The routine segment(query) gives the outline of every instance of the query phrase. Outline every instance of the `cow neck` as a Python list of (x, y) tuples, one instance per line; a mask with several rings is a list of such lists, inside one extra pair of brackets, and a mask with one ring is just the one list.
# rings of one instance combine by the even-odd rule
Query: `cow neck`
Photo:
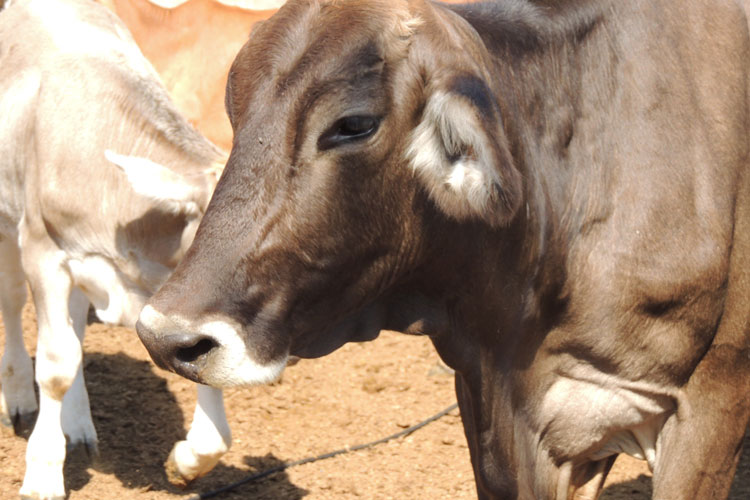
[(546, 18), (537, 11), (527, 19), (519, 19), (520, 14), (497, 4), (470, 6), (444, 6), (466, 19), (486, 46), (472, 52), (491, 54), (488, 73), (495, 78), (488, 83), (498, 102), (515, 164), (524, 177), (524, 203), (512, 223), (508, 227), (494, 228), (478, 222), (441, 221), (432, 239), (437, 249), (425, 265), (424, 278), (415, 288), (423, 290), (438, 290), (439, 299), (420, 298), (417, 302), (430, 318), (443, 318), (439, 321), (414, 321), (420, 331), (428, 323), (432, 328), (429, 332), (446, 361), (460, 371), (475, 370), (479, 350), (495, 353), (490, 361), (506, 369), (522, 369), (529, 364), (546, 331), (564, 316), (566, 305), (566, 280), (565, 265), (569, 243), (582, 229), (591, 214), (576, 214), (570, 194), (580, 187), (581, 176), (592, 177), (591, 166), (581, 165), (581, 155), (575, 140), (585, 90), (580, 68), (600, 62), (587, 60), (587, 41), (602, 34), (599, 13), (587, 2), (578, 2), (579, 8), (564, 19), (553, 10)]
[(512, 294), (518, 297), (512, 307), (518, 307), (517, 317), (506, 318), (502, 325), (513, 325), (513, 345), (506, 341), (501, 357), (507, 369), (524, 369), (529, 366), (546, 333), (566, 319), (569, 289), (567, 266), (569, 254), (584, 235), (611, 214), (609, 190), (612, 173), (592, 156), (591, 149), (608, 147), (595, 141), (597, 125), (586, 119), (593, 109), (602, 109), (614, 100), (615, 89), (596, 85), (596, 76), (613, 70), (618, 61), (612, 52), (591, 49), (610, 46), (603, 42), (609, 28), (598, 11), (588, 2), (577, 2), (578, 7), (564, 19), (553, 10), (544, 23), (547, 27), (541, 43), (532, 51), (513, 50), (512, 43), (504, 49), (495, 49), (498, 56), (494, 59), (497, 95), (515, 163), (525, 180), (525, 201), (514, 224), (505, 231), (504, 237), (518, 241), (518, 246), (505, 254), (517, 277)]
[[(576, 139), (579, 133), (592, 133), (581, 120), (586, 107), (606, 102), (612, 89), (587, 87), (587, 76), (617, 62), (611, 53), (593, 55), (587, 50), (590, 39), (606, 36), (604, 22), (589, 2), (580, 2), (573, 19), (539, 18), (515, 25), (516, 31), (499, 36), (484, 8), (503, 10), (496, 6), (453, 8), (472, 24), (492, 55), (494, 79), (490, 84), (497, 98), (515, 165), (524, 177), (524, 204), (509, 227), (494, 229), (478, 225), (463, 225), (463, 235), (473, 235), (458, 252), (466, 266), (447, 287), (457, 290), (449, 310), (451, 334), (432, 336), (439, 354), (457, 371), (457, 391), (467, 394), (461, 409), (468, 435), (478, 439), (470, 448), (477, 477), (491, 491), (516, 491), (521, 486), (515, 478), (523, 459), (509, 450), (524, 448), (510, 444), (527, 433), (513, 427), (521, 402), (516, 399), (524, 390), (515, 386), (522, 377), (507, 377), (512, 372), (522, 372), (530, 366), (547, 332), (564, 319), (567, 308), (566, 260), (573, 243), (599, 219), (606, 218), (606, 205), (596, 200), (607, 199), (608, 172), (600, 172)], [(467, 237), (454, 236), (454, 245)]]

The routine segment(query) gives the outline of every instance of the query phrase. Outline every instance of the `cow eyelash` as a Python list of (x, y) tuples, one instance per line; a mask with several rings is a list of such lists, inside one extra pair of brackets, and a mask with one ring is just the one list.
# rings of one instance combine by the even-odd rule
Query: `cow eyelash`
[(323, 151), (349, 143), (362, 140), (371, 136), (378, 130), (381, 120), (379, 117), (368, 115), (355, 115), (341, 118), (334, 123), (327, 131), (322, 134), (318, 140), (318, 149)]

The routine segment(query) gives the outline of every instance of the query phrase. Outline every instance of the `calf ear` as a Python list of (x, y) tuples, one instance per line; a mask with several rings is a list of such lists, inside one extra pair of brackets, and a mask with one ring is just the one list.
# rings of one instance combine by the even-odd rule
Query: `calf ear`
[(105, 150), (105, 157), (125, 173), (130, 184), (134, 191), (158, 204), (175, 212), (192, 213), (200, 213), (196, 201), (200, 196), (200, 189), (192, 184), (183, 176), (161, 165), (146, 158), (119, 154), (109, 150)]
[(412, 133), (407, 153), (412, 167), (425, 186), (432, 200), (448, 215), (457, 219), (481, 219), (494, 226), (507, 225), (516, 213), (522, 199), (522, 184), (521, 175), (514, 165), (502, 124), (499, 107), (490, 90), (483, 80), (471, 74), (462, 74), (445, 79), (428, 89), (428, 96), (420, 123)]

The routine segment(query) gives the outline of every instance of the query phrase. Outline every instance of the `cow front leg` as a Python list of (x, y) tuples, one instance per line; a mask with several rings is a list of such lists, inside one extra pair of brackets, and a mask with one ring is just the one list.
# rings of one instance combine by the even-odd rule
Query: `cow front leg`
[(507, 462), (502, 463), (497, 460), (501, 455), (494, 453), (496, 449), (493, 445), (493, 440), (490, 434), (487, 418), (492, 418), (491, 414), (482, 405), (492, 403), (491, 398), (484, 398), (478, 393), (472, 392), (472, 387), (481, 387), (477, 382), (473, 384), (457, 372), (455, 376), (455, 388), (463, 425), (470, 453), (471, 462), (473, 467), (478, 500), (508, 500), (531, 497), (519, 493), (518, 483), (513, 469)]
[[(78, 369), (70, 389), (65, 393), (62, 406), (62, 428), (67, 440), (67, 448), (68, 452), (81, 447), (90, 459), (96, 459), (98, 455), (98, 439), (91, 415), (89, 398), (85, 385), (83, 371), (83, 364), (79, 363)], [(84, 338), (89, 304), (88, 298), (77, 288), (73, 288), (69, 303), (69, 313), (75, 333), (81, 346)]]
[(38, 330), (36, 377), (40, 392), (38, 418), (28, 442), (26, 453), (26, 472), (20, 493), (22, 498), (38, 500), (63, 499), (65, 495), (63, 468), (66, 452), (66, 442), (62, 426), (63, 397), (74, 382), (81, 366), (82, 348), (69, 315), (68, 303), (72, 290), (71, 280), (64, 267), (63, 257), (59, 253), (49, 252), (44, 254), (24, 255), (24, 262), (37, 312)]
[(223, 401), (223, 394), (221, 390), (202, 385), (197, 385), (197, 403), (192, 424), (185, 440), (177, 442), (173, 448), (165, 464), (168, 479), (173, 485), (184, 488), (192, 481), (206, 474), (213, 469), (220, 459), (229, 449), (231, 445), (231, 432), (226, 418)]
[(26, 301), (26, 283), (21, 262), (20, 253), (13, 238), (0, 239), (0, 302), (5, 330), (5, 345), (0, 367), (0, 382), (2, 389), (0, 396), (0, 424), (8, 428), (14, 428), (17, 434), (26, 435), (31, 431), (38, 408), (33, 383), (33, 368), (32, 361), (24, 345), (22, 326), (22, 309)]
[(686, 386), (678, 411), (667, 420), (657, 440), (657, 455), (653, 481), (653, 498), (670, 500), (708, 498), (719, 500), (727, 497), (740, 454), (743, 439), (750, 415), (750, 395), (749, 350), (727, 346), (712, 347), (699, 365)]

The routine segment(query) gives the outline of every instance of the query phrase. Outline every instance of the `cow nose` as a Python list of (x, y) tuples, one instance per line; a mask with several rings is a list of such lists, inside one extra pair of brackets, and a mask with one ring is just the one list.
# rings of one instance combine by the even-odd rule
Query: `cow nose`
[(196, 382), (201, 382), (200, 375), (206, 365), (209, 354), (220, 345), (210, 336), (198, 333), (183, 333), (158, 336), (140, 321), (136, 325), (136, 329), (139, 336), (153, 360), (160, 367), (177, 373)]
[(179, 373), (196, 372), (200, 368), (204, 367), (206, 359), (209, 353), (218, 346), (217, 342), (206, 335), (185, 333), (187, 334), (170, 335), (164, 338), (161, 343), (162, 354), (170, 365)]

